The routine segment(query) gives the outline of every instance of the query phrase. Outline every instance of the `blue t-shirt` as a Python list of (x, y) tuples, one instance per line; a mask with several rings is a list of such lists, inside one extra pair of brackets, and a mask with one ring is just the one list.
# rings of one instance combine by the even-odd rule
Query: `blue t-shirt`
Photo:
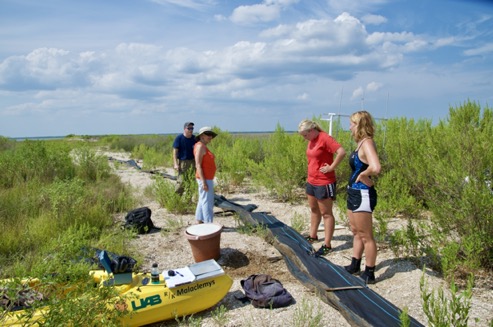
[(193, 149), (196, 142), (196, 138), (193, 136), (190, 138), (186, 138), (183, 134), (179, 134), (175, 139), (173, 144), (173, 148), (178, 149), (178, 153), (177, 158), (180, 160), (193, 160), (194, 156)]

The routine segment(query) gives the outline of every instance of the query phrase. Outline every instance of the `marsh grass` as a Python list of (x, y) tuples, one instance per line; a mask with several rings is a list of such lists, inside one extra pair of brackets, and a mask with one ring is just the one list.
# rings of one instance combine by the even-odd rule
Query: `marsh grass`
[(184, 192), (182, 195), (175, 193), (175, 184), (163, 178), (156, 178), (154, 184), (150, 186), (151, 192), (160, 205), (165, 208), (171, 213), (180, 214), (185, 214), (195, 212), (196, 200), (198, 191), (195, 180), (190, 179), (192, 178), (185, 179), (184, 186)]
[(176, 321), (178, 326), (201, 327), (199, 326), (202, 326), (202, 320), (204, 320), (200, 317), (197, 317), (192, 314), (193, 315), (180, 317), (175, 317), (175, 321)]
[(211, 314), (213, 319), (213, 320), (217, 326), (224, 326), (227, 324), (228, 320), (227, 313), (227, 309), (224, 305), (220, 305), (213, 310)]
[(161, 233), (167, 234), (171, 234), (181, 230), (181, 229), (187, 225), (185, 221), (180, 217), (169, 217), (166, 221), (165, 227), (163, 228), (162, 229)]
[(292, 218), (291, 219), (291, 227), (295, 230), (300, 233), (306, 230), (308, 225), (307, 221), (306, 220), (302, 215), (298, 213), (294, 213)]
[(298, 327), (319, 327), (324, 326), (323, 321), (323, 314), (322, 309), (318, 304), (317, 306), (313, 303), (309, 301), (304, 297), (301, 301), (301, 306), (298, 307), (293, 314), (292, 322), (291, 326)]
[[(472, 295), (472, 290), (474, 279), (472, 275), (469, 276), (466, 289), (461, 292), (453, 280), (450, 284), (450, 294), (446, 294), (442, 286), (436, 290), (429, 290), (426, 282), (424, 270), (420, 282), (421, 297), (423, 302), (423, 309), (428, 319), (429, 326), (440, 327), (456, 326), (457, 327), (464, 327), (468, 326), (469, 317), (469, 313), (472, 303), (471, 299)], [(477, 318), (476, 323), (479, 321)]]
[[(87, 271), (92, 267), (83, 259), (88, 257), (84, 249), (95, 247), (103, 248), (116, 253), (125, 254), (130, 249), (122, 244), (126, 243), (124, 233), (114, 233), (113, 214), (127, 210), (132, 206), (135, 200), (121, 183), (111, 172), (106, 159), (97, 155), (87, 144), (62, 141), (30, 141), (20, 142), (0, 152), (0, 217), (2, 228), (0, 240), (0, 278), (25, 277), (39, 278), (42, 283), (37, 287), (48, 295), (44, 301), (35, 301), (25, 315), (31, 315), (36, 309), (47, 305), (52, 309), (43, 317), (45, 325), (93, 325), (95, 321), (108, 326), (118, 325), (118, 311), (106, 305), (115, 295), (113, 288), (97, 289)], [(51, 293), (43, 287), (55, 288), (60, 293)], [(89, 309), (93, 315), (87, 315)]]

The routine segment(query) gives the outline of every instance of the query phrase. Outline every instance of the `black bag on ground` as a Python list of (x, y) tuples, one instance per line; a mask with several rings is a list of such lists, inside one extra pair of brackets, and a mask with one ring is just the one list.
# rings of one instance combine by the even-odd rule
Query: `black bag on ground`
[(293, 300), (292, 296), (283, 286), (279, 280), (273, 278), (269, 275), (263, 274), (254, 275), (249, 276), (248, 278), (240, 281), (246, 297), (251, 300), (252, 305), (257, 308), (274, 308), (285, 307), (291, 304)]
[[(107, 254), (110, 261), (110, 265), (112, 273), (119, 273), (132, 272), (137, 262), (134, 258), (127, 256), (118, 254), (104, 250)], [(106, 270), (100, 260), (100, 255), (103, 250), (95, 248), (88, 248), (84, 247), (82, 250), (82, 256), (80, 259), (92, 265), (96, 265), (98, 269)]]
[(148, 233), (152, 230), (159, 230), (159, 228), (155, 227), (151, 219), (151, 210), (147, 207), (143, 207), (132, 210), (128, 213), (125, 218), (124, 229), (135, 229), (138, 234), (144, 234)]

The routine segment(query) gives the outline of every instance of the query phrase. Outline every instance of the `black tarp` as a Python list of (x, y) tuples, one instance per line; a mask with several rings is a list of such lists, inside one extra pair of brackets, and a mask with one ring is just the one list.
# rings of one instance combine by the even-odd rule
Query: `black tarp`
[[(341, 312), (341, 313), (352, 326), (380, 326), (384, 327), (401, 326), (400, 318), (401, 310), (374, 291), (366, 286), (364, 281), (360, 278), (347, 273), (343, 267), (332, 263), (324, 257), (316, 256), (311, 245), (296, 231), (271, 215), (261, 212), (251, 212), (239, 204), (231, 202), (221, 196), (216, 196), (216, 206), (225, 209), (236, 211), (244, 223), (259, 224), (264, 225), (270, 233), (270, 240), (276, 249), (282, 254), (291, 273), (306, 286), (316, 291), (321, 299)], [(415, 319), (410, 316), (410, 326), (424, 326)], [(343, 288), (361, 287), (354, 289), (345, 289)]]

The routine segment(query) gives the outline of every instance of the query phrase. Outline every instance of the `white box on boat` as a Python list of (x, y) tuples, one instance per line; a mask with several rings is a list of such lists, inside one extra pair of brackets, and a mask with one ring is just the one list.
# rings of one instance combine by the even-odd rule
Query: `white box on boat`
[[(166, 270), (162, 273), (168, 287), (169, 288), (174, 288), (186, 284), (205, 279), (217, 276), (225, 275), (225, 273), (221, 266), (213, 259), (208, 260), (193, 264), (186, 267), (172, 270)], [(169, 274), (173, 271), (172, 275)]]

